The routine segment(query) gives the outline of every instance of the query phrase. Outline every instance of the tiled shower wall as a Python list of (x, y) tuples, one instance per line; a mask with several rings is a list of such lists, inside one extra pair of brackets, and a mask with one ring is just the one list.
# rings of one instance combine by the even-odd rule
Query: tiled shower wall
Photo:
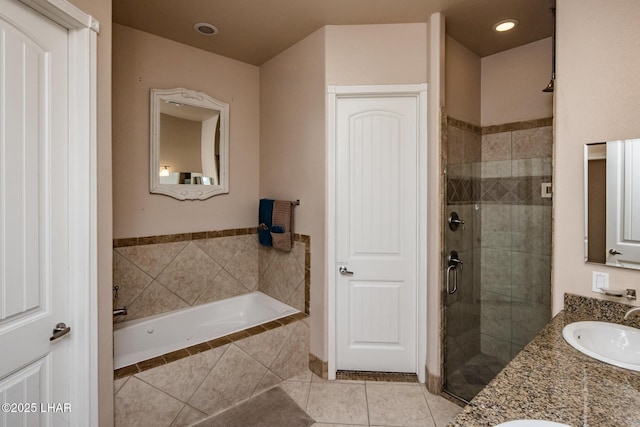
[(309, 288), (309, 236), (296, 235), (295, 247), (289, 253), (259, 246), (255, 229), (229, 230), (138, 238), (118, 239), (114, 241), (113, 266), (114, 284), (119, 287), (118, 298), (114, 300), (114, 308), (127, 307), (128, 315), (115, 317), (116, 322), (131, 320), (199, 304), (207, 303), (258, 290), (263, 292), (308, 314)]
[[(459, 311), (465, 312), (460, 321), (467, 325), (459, 327), (461, 334), (471, 335), (478, 307), (480, 311), (480, 351), (506, 363), (546, 324), (550, 316), (551, 199), (541, 197), (541, 183), (551, 182), (552, 168), (552, 121), (547, 119), (480, 128), (449, 118), (448, 123), (447, 178), (447, 214), (454, 209), (471, 224), (472, 232), (448, 235), (445, 241), (461, 247), (460, 257), (472, 266), (469, 278), (463, 280), (461, 286), (465, 286), (467, 279), (473, 283), (469, 292), (477, 303), (465, 308), (470, 299), (463, 291), (454, 304), (460, 305)], [(469, 353), (476, 350), (478, 340), (472, 339)]]

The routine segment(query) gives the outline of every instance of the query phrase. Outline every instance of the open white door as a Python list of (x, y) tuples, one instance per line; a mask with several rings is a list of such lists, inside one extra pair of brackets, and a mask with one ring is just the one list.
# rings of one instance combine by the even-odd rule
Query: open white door
[(640, 163), (640, 139), (612, 141), (607, 142), (607, 192), (607, 230), (606, 234), (607, 264), (635, 268), (640, 268), (640, 170), (632, 166)]
[[(89, 80), (89, 41), (71, 33), (67, 25), (74, 20), (53, 4), (60, 4), (80, 17), (79, 11), (64, 1), (47, 1), (37, 12), (17, 0), (0, 0), (0, 350), (0, 427), (90, 425), (95, 424), (96, 368), (90, 357), (96, 356), (95, 343), (95, 296), (95, 160), (95, 135), (89, 131), (95, 124), (91, 119)], [(52, 12), (56, 19), (66, 24), (62, 26), (43, 16)], [(28, 2), (36, 7), (41, 2), (35, 0)]]

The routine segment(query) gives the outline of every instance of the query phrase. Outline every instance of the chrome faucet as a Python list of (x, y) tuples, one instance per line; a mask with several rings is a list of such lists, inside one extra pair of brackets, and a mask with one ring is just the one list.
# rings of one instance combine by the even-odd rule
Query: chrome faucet
[(634, 313), (640, 313), (640, 307), (636, 307), (627, 311), (624, 317), (625, 321), (626, 320)]
[[(126, 305), (125, 307), (113, 310), (113, 316), (123, 316), (127, 315), (127, 310)], [(115, 300), (119, 298), (119, 293), (118, 295), (119, 290), (119, 286), (115, 285), (114, 287), (113, 285), (114, 298), (113, 296), (114, 300)]]

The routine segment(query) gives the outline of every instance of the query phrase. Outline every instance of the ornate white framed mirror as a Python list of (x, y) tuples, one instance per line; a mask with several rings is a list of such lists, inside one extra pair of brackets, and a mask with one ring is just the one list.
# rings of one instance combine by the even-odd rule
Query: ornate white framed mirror
[(213, 196), (229, 192), (229, 105), (201, 92), (182, 88), (172, 89), (151, 89), (150, 122), (150, 192), (167, 195), (180, 200), (206, 199)]

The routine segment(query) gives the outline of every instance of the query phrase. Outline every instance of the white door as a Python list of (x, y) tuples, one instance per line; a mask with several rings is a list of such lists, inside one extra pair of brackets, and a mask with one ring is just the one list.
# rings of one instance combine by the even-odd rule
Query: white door
[(607, 173), (607, 230), (606, 234), (607, 264), (636, 268), (640, 268), (640, 169), (633, 166), (640, 164), (640, 139), (613, 141), (607, 142)]
[(0, 427), (68, 425), (70, 415), (69, 370), (69, 347), (72, 333), (51, 341), (56, 323), (69, 321), (68, 285), (69, 281), (68, 138), (68, 38), (66, 30), (15, 0), (0, 0), (0, 350), (0, 401), (3, 405), (0, 414)]
[(336, 369), (390, 372), (417, 372), (417, 312), (418, 186), (417, 177), (419, 122), (418, 118), (419, 100), (418, 96), (386, 95), (369, 95), (353, 97), (339, 97), (336, 104)]

